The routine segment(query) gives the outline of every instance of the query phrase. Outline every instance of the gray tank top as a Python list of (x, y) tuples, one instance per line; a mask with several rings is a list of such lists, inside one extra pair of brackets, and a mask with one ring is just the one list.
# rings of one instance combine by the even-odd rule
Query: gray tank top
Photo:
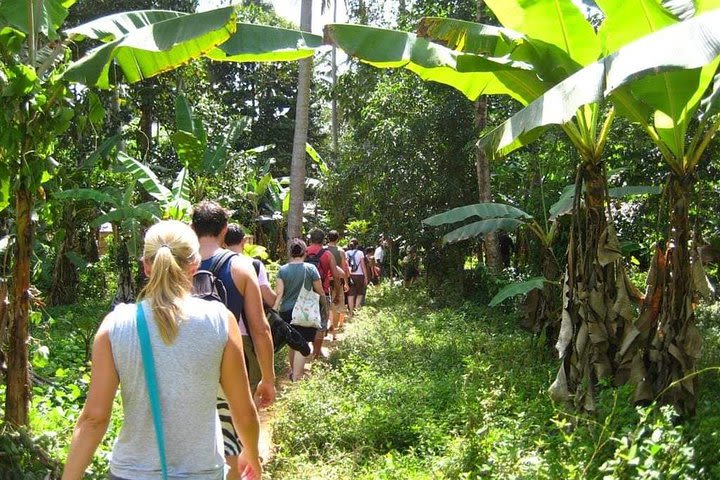
[[(227, 323), (228, 310), (220, 303), (188, 297), (185, 305), (186, 319), (181, 322), (178, 335), (172, 344), (166, 345), (161, 339), (148, 302), (143, 302), (153, 351), (162, 413), (169, 479), (221, 480), (224, 476), (224, 462), (221, 431), (216, 408), (216, 398), (219, 388), (221, 358), (228, 338)], [(136, 308), (134, 304), (121, 304), (116, 307), (109, 328), (109, 334), (114, 362), (119, 375), (124, 418), (122, 428), (113, 448), (110, 463), (111, 473), (116, 477), (138, 480), (156, 480), (162, 478), (159, 457), (146, 386), (136, 325)]]

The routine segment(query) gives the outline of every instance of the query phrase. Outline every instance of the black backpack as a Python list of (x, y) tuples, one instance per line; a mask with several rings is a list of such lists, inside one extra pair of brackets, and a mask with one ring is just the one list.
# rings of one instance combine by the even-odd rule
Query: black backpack
[(322, 269), (321, 271), (320, 262), (322, 257), (325, 253), (330, 251), (326, 247), (322, 247), (316, 254), (312, 255), (307, 255), (305, 261), (307, 263), (314, 265), (317, 269), (321, 277), (321, 281), (324, 281), (327, 274), (326, 271), (324, 276)]
[(227, 306), (227, 290), (221, 279), (217, 277), (217, 273), (236, 253), (226, 250), (214, 259), (210, 266), (207, 270), (198, 270), (193, 277), (193, 282), (192, 295), (205, 300), (212, 300), (219, 301)]

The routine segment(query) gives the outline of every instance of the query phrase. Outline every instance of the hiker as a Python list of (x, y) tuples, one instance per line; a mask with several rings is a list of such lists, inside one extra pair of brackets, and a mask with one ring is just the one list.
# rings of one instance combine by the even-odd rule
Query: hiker
[(408, 287), (416, 283), (419, 276), (419, 259), (417, 255), (415, 247), (411, 245), (407, 249), (407, 254), (403, 259), (401, 263), (403, 268), (403, 286)]
[(365, 264), (363, 251), (358, 246), (358, 239), (351, 239), (346, 253), (346, 257), (350, 270), (349, 289), (347, 293), (348, 311), (349, 318), (353, 318), (354, 310), (362, 304), (366, 291), (368, 277)]
[[(239, 224), (231, 223), (228, 226), (224, 239), (225, 248), (241, 255), (246, 256), (244, 252), (245, 238), (245, 232)], [(253, 260), (253, 265), (256, 265), (258, 281), (264, 306), (271, 307), (274, 305), (276, 298), (275, 292), (271, 287), (268, 277), (266, 268), (263, 262)]]
[[(238, 322), (247, 359), (255, 358), (257, 363), (248, 363), (250, 388), (259, 407), (263, 408), (271, 404), (275, 398), (274, 354), (270, 328), (264, 315), (258, 279), (253, 267), (251, 258), (241, 256), (222, 248), (227, 228), (229, 214), (225, 209), (215, 202), (205, 200), (193, 207), (192, 220), (192, 227), (200, 240), (201, 270), (210, 270), (214, 262), (226, 260), (217, 266), (215, 276), (221, 280), (227, 292), (227, 306)], [(218, 412), (221, 420), (227, 464), (232, 468), (227, 477), (234, 480), (238, 474), (233, 467), (235, 460), (242, 448), (234, 431), (227, 405), (221, 394), (218, 399)]]
[(117, 387), (121, 388), (123, 415), (123, 425), (112, 451), (110, 463), (110, 479), (161, 478), (162, 462), (151, 412), (149, 392), (145, 382), (146, 368), (142, 359), (137, 322), (139, 306), (144, 314), (155, 372), (155, 388), (160, 391), (159, 406), (168, 476), (175, 478), (224, 478), (223, 448), (219, 441), (220, 427), (216, 412), (216, 392), (220, 384), (232, 409), (234, 422), (244, 448), (233, 467), (249, 478), (260, 478), (261, 468), (258, 453), (259, 422), (244, 367), (242, 342), (236, 318), (220, 302), (211, 302), (190, 296), (192, 276), (200, 264), (199, 242), (191, 228), (179, 221), (163, 221), (152, 226), (145, 235), (143, 267), (150, 279), (139, 295), (140, 304), (121, 304), (105, 317), (94, 340), (90, 386), (86, 402), (75, 428), (62, 480), (81, 480), (108, 426)]
[[(275, 309), (279, 311), (281, 318), (288, 323), (292, 324), (293, 310), (303, 287), (308, 290), (314, 290), (320, 297), (320, 302), (325, 304), (327, 309), (326, 298), (318, 270), (314, 265), (305, 262), (307, 248), (305, 242), (298, 237), (289, 241), (289, 250), (290, 258), (289, 262), (282, 266), (278, 272), (276, 280), (276, 291), (277, 297)], [(304, 373), (305, 357), (297, 351), (289, 350), (290, 378), (294, 381), (300, 380)], [(313, 343), (320, 328), (292, 325), (296, 330), (300, 332), (308, 343)]]
[(382, 282), (385, 272), (385, 257), (387, 246), (387, 242), (381, 233), (379, 240), (378, 246), (375, 248), (374, 253), (375, 264), (377, 268), (377, 281), (378, 283)]
[(334, 258), (337, 266), (333, 273), (331, 281), (331, 301), (330, 324), (333, 331), (333, 339), (336, 339), (337, 331), (343, 327), (344, 323), (346, 307), (345, 306), (345, 292), (348, 288), (347, 281), (350, 275), (349, 267), (345, 253), (338, 245), (340, 237), (339, 233), (335, 230), (331, 230), (328, 234), (328, 249)]
[[(324, 231), (318, 228), (314, 228), (309, 234), (310, 243), (307, 248), (305, 262), (315, 265), (319, 272), (321, 283), (326, 300), (325, 305), (329, 306), (331, 301), (330, 292), (330, 285), (333, 274), (338, 267), (335, 258), (329, 250), (323, 246), (325, 235)], [(316, 360), (323, 356), (322, 351), (322, 346), (324, 338), (328, 329), (330, 311), (327, 307), (321, 317), (321, 328), (319, 329), (313, 342), (313, 358)]]
[(368, 273), (368, 284), (378, 285), (379, 281), (379, 269), (374, 255), (375, 249), (369, 247), (365, 249), (366, 269)]

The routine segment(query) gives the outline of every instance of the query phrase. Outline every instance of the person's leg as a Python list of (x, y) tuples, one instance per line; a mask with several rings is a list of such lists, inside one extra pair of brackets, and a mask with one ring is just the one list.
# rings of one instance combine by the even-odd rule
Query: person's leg
[(306, 359), (302, 354), (294, 350), (290, 350), (290, 354), (294, 357), (293, 361), (292, 373), (292, 377), (293, 381), (297, 381), (303, 378), (304, 374), (304, 370)]
[(322, 347), (326, 332), (326, 331), (322, 330), (318, 330), (313, 341), (313, 352), (312, 350), (313, 359), (316, 360), (322, 357)]
[(347, 317), (348, 321), (351, 321), (354, 313), (355, 304), (356, 296), (354, 295), (348, 295), (347, 299), (348, 307), (348, 313)]

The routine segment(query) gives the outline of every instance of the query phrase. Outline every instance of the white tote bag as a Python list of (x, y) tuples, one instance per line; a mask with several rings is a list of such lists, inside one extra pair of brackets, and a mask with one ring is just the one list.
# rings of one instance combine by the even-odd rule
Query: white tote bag
[(307, 270), (303, 264), (305, 270), (301, 289), (296, 301), (292, 313), (291, 325), (315, 328), (321, 328), (321, 319), (319, 302), (320, 298), (319, 294), (305, 287), (305, 282)]

